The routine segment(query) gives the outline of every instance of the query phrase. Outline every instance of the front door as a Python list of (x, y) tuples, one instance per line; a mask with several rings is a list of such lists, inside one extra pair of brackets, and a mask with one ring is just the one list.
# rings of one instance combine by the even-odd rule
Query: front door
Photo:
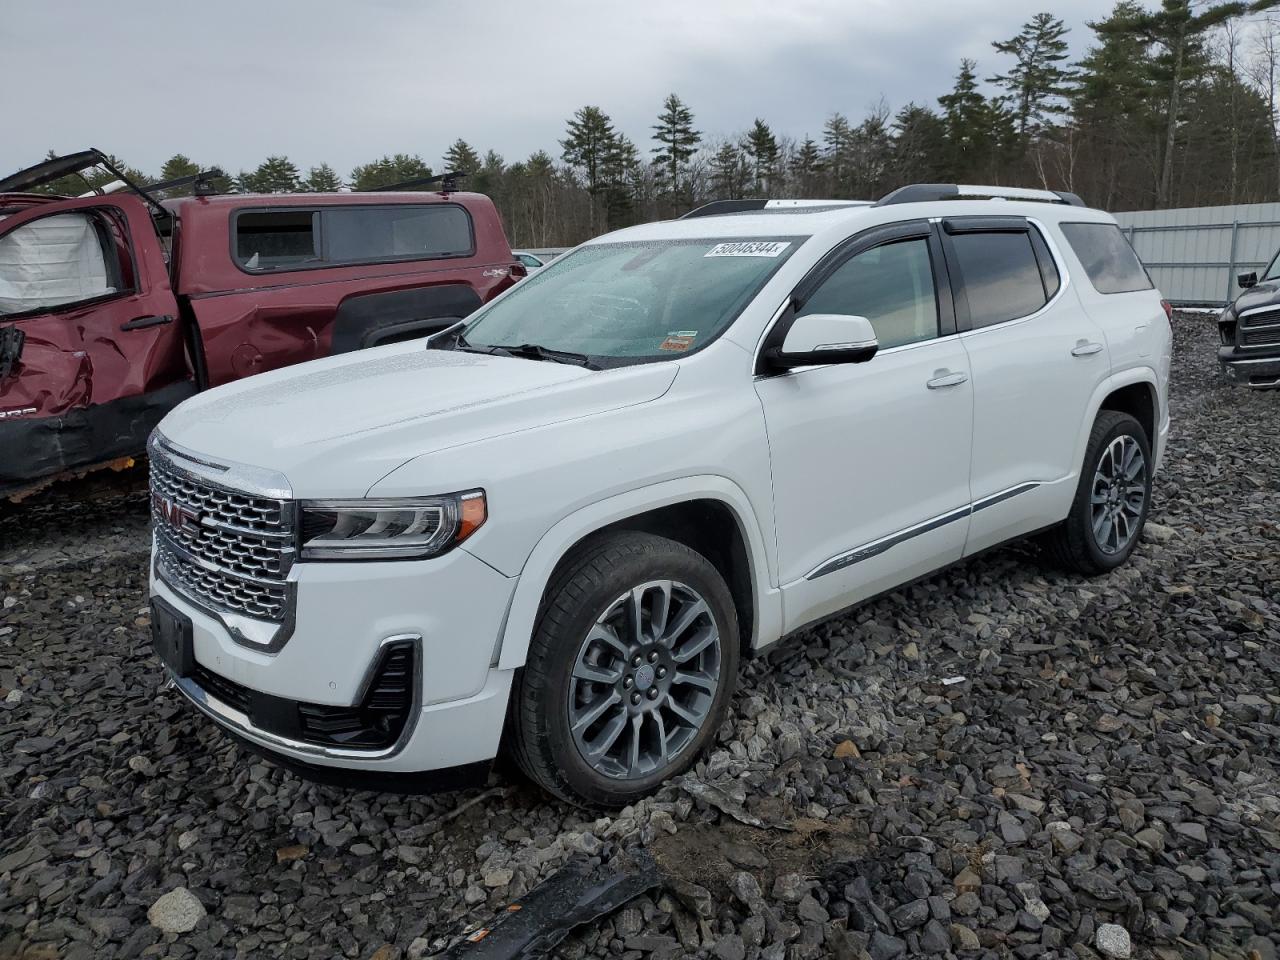
[(0, 427), (9, 439), (0, 472), (0, 491), (64, 470), (141, 452), (151, 426), (165, 410), (193, 390), (177, 303), (168, 280), (164, 256), (148, 208), (135, 196), (95, 197), (39, 205), (0, 220), (0, 325), (21, 333), (21, 348), (0, 383)]
[(868, 363), (806, 367), (781, 375), (761, 375), (756, 384), (768, 431), (774, 488), (776, 531), (786, 630), (798, 627), (961, 558), (968, 524), (972, 399), (967, 356), (956, 334), (941, 247), (929, 223), (917, 221), (870, 231), (856, 239), (796, 291), (795, 313), (835, 313), (868, 317), (876, 331), (880, 349)]

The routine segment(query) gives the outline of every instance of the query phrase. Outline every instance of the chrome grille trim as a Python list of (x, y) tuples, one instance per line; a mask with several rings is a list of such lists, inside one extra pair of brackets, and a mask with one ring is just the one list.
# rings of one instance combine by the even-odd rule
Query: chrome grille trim
[[(221, 621), (235, 641), (266, 653), (278, 650), (292, 632), (295, 589), (289, 575), (296, 558), (296, 503), (287, 497), (267, 495), (289, 491), (284, 477), (255, 468), (218, 464), (176, 447), (155, 433), (149, 444), (155, 574), (166, 586)], [(182, 511), (173, 523), (173, 510)]]

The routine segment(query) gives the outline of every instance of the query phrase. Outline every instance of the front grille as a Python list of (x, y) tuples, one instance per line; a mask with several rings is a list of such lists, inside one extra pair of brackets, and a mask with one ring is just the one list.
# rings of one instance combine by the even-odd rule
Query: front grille
[(1280, 307), (1272, 309), (1260, 310), (1256, 312), (1248, 313), (1240, 317), (1240, 324), (1244, 327), (1251, 327), (1280, 324)]
[(1245, 328), (1241, 332), (1241, 346), (1262, 346), (1280, 344), (1280, 324), (1268, 328), (1258, 329)]
[(171, 469), (161, 458), (152, 458), (150, 470), (153, 524), (156, 536), (158, 573), (170, 586), (202, 605), (262, 620), (282, 622), (289, 613), (289, 593), (286, 580), (295, 552), (293, 510), (290, 501), (265, 498), (229, 490)]
[(197, 662), (190, 678), (209, 696), (247, 716), (255, 728), (289, 739), (326, 747), (375, 750), (388, 748), (397, 742), (409, 718), (414, 700), (415, 647), (408, 642), (391, 645), (383, 652), (370, 685), (359, 706), (339, 707), (295, 701), (258, 692), (213, 672)]

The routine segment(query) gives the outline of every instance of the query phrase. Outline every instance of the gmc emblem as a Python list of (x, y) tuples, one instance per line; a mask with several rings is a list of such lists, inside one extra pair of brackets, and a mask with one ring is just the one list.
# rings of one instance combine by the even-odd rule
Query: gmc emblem
[(157, 515), (169, 526), (177, 532), (186, 532), (193, 535), (198, 534), (200, 529), (200, 515), (195, 511), (184, 505), (175, 502), (154, 491), (151, 497), (153, 507)]

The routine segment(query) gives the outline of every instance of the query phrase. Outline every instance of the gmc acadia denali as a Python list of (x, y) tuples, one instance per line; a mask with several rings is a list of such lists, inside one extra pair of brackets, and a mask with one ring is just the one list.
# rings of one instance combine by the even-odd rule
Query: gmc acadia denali
[(213, 720), (284, 765), (369, 788), (455, 786), (483, 777), (501, 747), (545, 789), (577, 803), (624, 805), (688, 767), (713, 739), (728, 707), (739, 661), (836, 612), (1010, 539), (1040, 533), (1058, 562), (1090, 575), (1121, 565), (1137, 544), (1167, 436), (1171, 333), (1166, 306), (1110, 215), (1087, 209), (1072, 194), (984, 187), (915, 184), (875, 202), (745, 201), (714, 203), (679, 220), (630, 228), (587, 243), (430, 340), (399, 343), (263, 374), (187, 400), (161, 422), (150, 442), (155, 533), (151, 581), (154, 644), (176, 689)]

